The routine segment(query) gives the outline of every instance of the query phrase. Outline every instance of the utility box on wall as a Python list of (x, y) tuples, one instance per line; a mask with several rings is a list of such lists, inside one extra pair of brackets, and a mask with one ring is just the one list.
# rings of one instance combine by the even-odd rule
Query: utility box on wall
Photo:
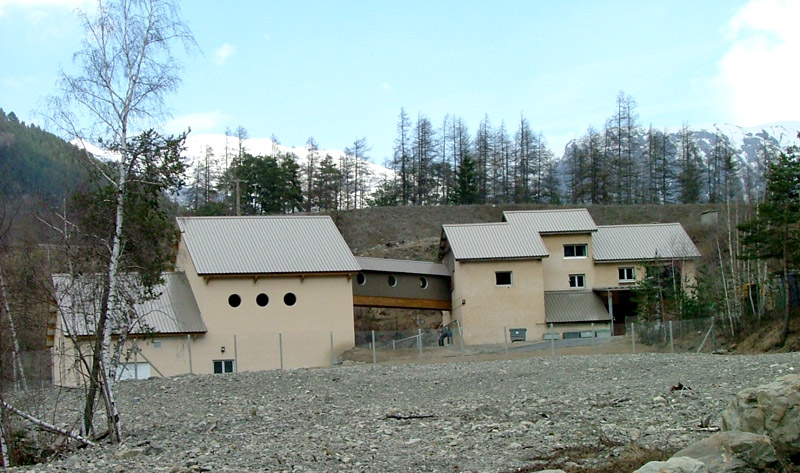
[(526, 341), (526, 336), (527, 328), (513, 328), (509, 330), (510, 332), (510, 338), (511, 342), (522, 341)]

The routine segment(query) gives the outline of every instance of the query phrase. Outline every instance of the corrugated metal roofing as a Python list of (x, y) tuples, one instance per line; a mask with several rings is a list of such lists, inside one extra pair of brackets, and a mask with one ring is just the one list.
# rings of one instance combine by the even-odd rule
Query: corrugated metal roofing
[(349, 248), (330, 217), (326, 216), (267, 216), (263, 217), (179, 217), (177, 222), (197, 272), (201, 275), (226, 274), (357, 272), (359, 267)]
[(599, 297), (591, 291), (583, 291), (579, 292), (569, 291), (558, 291), (556, 292), (545, 292), (545, 322), (550, 323), (607, 322), (611, 320), (611, 316), (606, 309)]
[[(154, 288), (157, 298), (139, 303), (129, 303), (128, 309), (133, 321), (129, 333), (134, 334), (161, 333), (159, 334), (204, 333), (206, 329), (185, 272), (163, 273), (164, 283)], [(66, 324), (71, 334), (77, 336), (93, 335), (93, 329), (99, 316), (102, 287), (99, 281), (100, 275), (85, 276), (75, 279), (70, 274), (54, 274), (53, 279), (57, 304), (62, 316), (62, 323)], [(132, 277), (122, 276), (120, 289), (128, 301), (141, 300), (141, 289)], [(114, 326), (114, 333), (119, 333), (120, 322)]]
[(680, 223), (669, 223), (667, 224), (657, 224), (600, 226), (597, 233), (593, 237), (593, 256), (595, 261), (614, 261), (697, 258), (701, 256), (699, 251)]
[(597, 227), (587, 209), (563, 209), (559, 210), (519, 211), (504, 211), (504, 219), (512, 225), (526, 232), (534, 232), (542, 234), (553, 233), (584, 233), (597, 231)]
[(391, 273), (416, 274), (435, 276), (441, 276), (450, 277), (449, 271), (444, 264), (429, 262), (392, 259), (363, 257), (355, 257), (362, 270), (367, 271), (375, 271)]
[(447, 238), (456, 260), (518, 259), (534, 259), (548, 256), (547, 250), (539, 234), (534, 232), (530, 233), (519, 232), (519, 229), (507, 223), (490, 223), (486, 224), (475, 224), (443, 225), (443, 234)]

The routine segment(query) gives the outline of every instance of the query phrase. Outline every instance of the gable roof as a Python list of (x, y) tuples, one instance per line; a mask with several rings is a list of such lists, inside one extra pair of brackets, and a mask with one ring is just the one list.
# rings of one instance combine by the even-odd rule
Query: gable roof
[(484, 260), (507, 259), (537, 259), (548, 256), (547, 250), (540, 236), (536, 233), (528, 234), (520, 231), (515, 227), (507, 223), (488, 223), (484, 224), (465, 224), (443, 225), (442, 238), (440, 253), (441, 258), (445, 243), (449, 244), (456, 260)]
[(359, 271), (359, 266), (330, 216), (257, 216), (253, 217), (178, 217), (177, 222), (190, 256), (199, 275), (240, 274), (266, 274), (271, 273), (286, 274), (309, 273), (353, 273)]
[(611, 320), (611, 316), (606, 309), (599, 297), (591, 291), (554, 291), (552, 292), (545, 292), (545, 319), (546, 323), (603, 322), (607, 322)]
[(444, 264), (422, 261), (417, 261), (393, 259), (364, 257), (354, 257), (363, 271), (369, 271), (410, 274), (416, 274), (434, 276), (442, 276), (449, 277), (450, 273), (448, 269)]
[(507, 211), (503, 214), (504, 220), (523, 231), (530, 233), (549, 234), (572, 233), (583, 233), (596, 232), (598, 228), (587, 209), (560, 209), (558, 210), (516, 211)]
[[(135, 313), (134, 321), (129, 330), (131, 334), (148, 334), (152, 333), (169, 334), (205, 333), (206, 329), (198, 306), (185, 273), (181, 272), (163, 273), (164, 283), (153, 288), (158, 296), (154, 299), (128, 305)], [(68, 329), (67, 333), (78, 337), (91, 335), (100, 311), (99, 303), (101, 299), (102, 285), (98, 283), (101, 275), (92, 275), (77, 277), (67, 274), (53, 274), (56, 304), (62, 316), (62, 330)], [(120, 280), (121, 290), (127, 300), (139, 300), (141, 295), (141, 290), (134, 278), (122, 275)], [(112, 328), (114, 333), (119, 333), (119, 325)]]
[(666, 224), (652, 224), (630, 225), (600, 226), (597, 232), (593, 237), (593, 256), (595, 261), (657, 260), (697, 258), (701, 256), (699, 251), (680, 223), (668, 223)]

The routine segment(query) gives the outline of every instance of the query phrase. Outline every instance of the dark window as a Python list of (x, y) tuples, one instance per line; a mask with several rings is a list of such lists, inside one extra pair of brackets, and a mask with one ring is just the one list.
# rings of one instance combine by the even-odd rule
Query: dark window
[(585, 274), (569, 274), (569, 286), (572, 288), (585, 288)]
[(512, 272), (507, 271), (505, 272), (496, 272), (496, 285), (501, 286), (508, 286), (512, 285)]
[(215, 374), (228, 373), (233, 373), (233, 360), (213, 360), (213, 369)]
[(292, 306), (296, 304), (297, 298), (295, 294), (293, 293), (286, 293), (284, 297), (284, 301), (285, 305), (290, 306)]
[(241, 297), (237, 294), (231, 294), (228, 299), (228, 302), (230, 306), (235, 308), (238, 307), (241, 303)]
[(564, 246), (564, 258), (578, 258), (587, 256), (587, 244), (569, 244)]
[(619, 280), (622, 282), (628, 282), (635, 281), (635, 272), (634, 267), (619, 267), (618, 270)]
[(358, 284), (360, 285), (364, 285), (366, 282), (366, 277), (364, 273), (360, 272), (357, 275), (356, 279)]
[(388, 278), (388, 283), (391, 287), (395, 287), (397, 284), (397, 278), (394, 276), (396, 275), (389, 275)]
[(269, 298), (267, 294), (263, 293), (259, 293), (256, 298), (256, 302), (258, 306), (263, 307), (267, 306), (269, 302)]
[(420, 288), (425, 289), (428, 287), (428, 281), (425, 277), (421, 277), (420, 280)]

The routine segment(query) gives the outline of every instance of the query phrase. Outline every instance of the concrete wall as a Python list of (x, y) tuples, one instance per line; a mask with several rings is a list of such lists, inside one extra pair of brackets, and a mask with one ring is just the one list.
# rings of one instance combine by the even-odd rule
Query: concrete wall
[[(569, 284), (569, 274), (585, 274), (585, 288), (591, 288), (595, 286), (593, 272), (594, 263), (592, 258), (593, 250), (591, 235), (587, 233), (585, 234), (553, 235), (541, 235), (550, 256), (543, 259), (544, 281), (544, 291), (571, 290)], [(587, 256), (578, 258), (564, 258), (564, 248), (565, 244), (587, 244)]]
[[(542, 262), (538, 260), (514, 260), (485, 262), (467, 261), (463, 262), (453, 261), (450, 253), (445, 259), (445, 264), (454, 268), (454, 290), (452, 294), (452, 317), (459, 320), (463, 330), (465, 344), (503, 343), (505, 340), (504, 329), (521, 328), (527, 329), (527, 339), (540, 339), (545, 328)], [(507, 286), (496, 286), (495, 274), (498, 271), (512, 271), (512, 284)]]
[[(595, 332), (602, 332), (598, 335), (601, 337), (607, 337), (611, 336), (611, 327), (609, 322), (595, 322), (593, 327), (591, 323), (568, 323), (554, 324), (551, 330), (549, 326), (546, 332), (541, 339), (550, 339), (548, 337), (550, 333), (554, 333), (557, 335), (556, 339), (559, 340), (566, 338), (564, 333), (573, 333), (580, 332), (585, 333), (594, 331)], [(591, 336), (587, 337), (580, 337), (583, 338), (591, 338)]]

